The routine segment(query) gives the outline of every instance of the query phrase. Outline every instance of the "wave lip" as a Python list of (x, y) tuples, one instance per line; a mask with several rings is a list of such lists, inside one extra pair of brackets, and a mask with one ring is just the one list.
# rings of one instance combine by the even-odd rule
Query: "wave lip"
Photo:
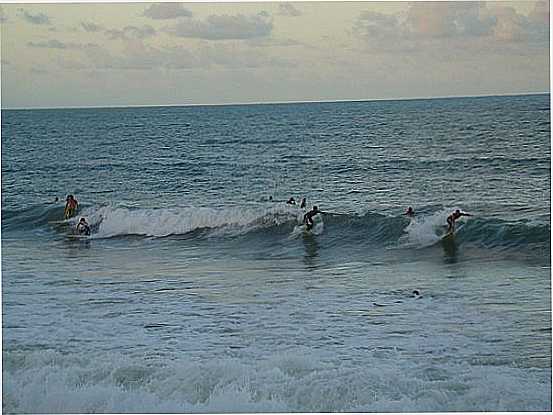
[(275, 208), (268, 211), (264, 210), (245, 209), (235, 208), (219, 210), (210, 208), (179, 208), (157, 209), (141, 209), (115, 208), (107, 206), (90, 212), (89, 218), (91, 224), (97, 224), (98, 231), (94, 237), (107, 238), (116, 236), (137, 235), (149, 237), (164, 237), (172, 235), (184, 235), (197, 231), (206, 231), (211, 236), (233, 236), (245, 234), (261, 228), (268, 228), (297, 220), (297, 211), (290, 208)]

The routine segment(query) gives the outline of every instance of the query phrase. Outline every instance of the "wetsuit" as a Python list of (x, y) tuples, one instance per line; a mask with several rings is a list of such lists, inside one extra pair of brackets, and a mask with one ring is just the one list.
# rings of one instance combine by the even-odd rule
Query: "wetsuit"
[(318, 210), (311, 210), (304, 215), (304, 222), (306, 225), (307, 230), (309, 230), (313, 227), (314, 223), (312, 217), (321, 212)]
[(90, 233), (90, 228), (88, 224), (81, 222), (77, 225), (77, 231), (80, 235), (84, 235), (89, 236), (91, 232)]

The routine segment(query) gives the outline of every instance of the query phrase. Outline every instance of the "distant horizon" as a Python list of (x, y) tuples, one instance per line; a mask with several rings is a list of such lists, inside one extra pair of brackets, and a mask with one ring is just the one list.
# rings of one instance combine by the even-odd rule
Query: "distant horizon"
[(387, 98), (361, 99), (314, 100), (298, 101), (273, 101), (251, 102), (216, 103), (186, 104), (134, 104), (124, 105), (90, 106), (30, 107), (20, 107), (0, 108), (1, 111), (47, 110), (96, 109), (114, 109), (137, 108), (152, 108), (175, 107), (209, 107), (232, 106), (278, 105), (299, 104), (334, 103), (397, 101), (438, 100), (452, 99), (473, 98), (530, 96), (541, 95), (551, 95), (549, 90), (544, 92), (499, 93), (495, 94), (469, 95), (439, 96), (419, 97)]

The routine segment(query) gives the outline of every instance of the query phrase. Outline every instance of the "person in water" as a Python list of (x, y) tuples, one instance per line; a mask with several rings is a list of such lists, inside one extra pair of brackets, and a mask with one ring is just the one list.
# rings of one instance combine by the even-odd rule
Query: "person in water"
[(73, 195), (68, 195), (66, 199), (66, 204), (64, 212), (64, 219), (67, 219), (71, 217), (76, 213), (78, 206), (78, 202), (74, 197)]
[(414, 217), (415, 215), (415, 213), (412, 207), (410, 205), (407, 210), (404, 214), (405, 215), (409, 217)]
[(85, 218), (81, 218), (78, 224), (77, 225), (76, 230), (79, 235), (84, 235), (89, 236), (90, 234), (91, 233), (89, 224), (86, 222)]
[(471, 216), (473, 215), (463, 212), (461, 212), (458, 208), (457, 210), (447, 217), (447, 221), (448, 227), (447, 233), (454, 232), (455, 228), (455, 221), (461, 217), (464, 216)]
[(300, 206), (301, 209), (304, 209), (306, 206), (306, 198), (304, 198), (306, 197), (302, 198)]
[(295, 205), (296, 203), (294, 198), (293, 197), (289, 197), (291, 198), (286, 202), (288, 204)]
[(322, 214), (323, 212), (319, 210), (317, 206), (313, 206), (312, 210), (308, 212), (304, 215), (304, 224), (306, 225), (306, 229), (309, 230), (313, 228), (314, 224), (313, 217), (318, 214), (320, 213)]

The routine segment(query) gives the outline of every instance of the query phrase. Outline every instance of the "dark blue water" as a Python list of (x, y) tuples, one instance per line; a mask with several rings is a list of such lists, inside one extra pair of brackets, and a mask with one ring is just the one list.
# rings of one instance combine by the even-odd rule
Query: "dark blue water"
[[(454, 411), (551, 410), (550, 187), (550, 95), (363, 102), (197, 107), (175, 107), (2, 111), (2, 217), (3, 405), (6, 412), (165, 412)], [(79, 215), (91, 222), (93, 233), (89, 240), (69, 239), (78, 217), (61, 224), (65, 195), (71, 193), (80, 201)], [(305, 211), (283, 202), (292, 195), (329, 213), (318, 217), (314, 231), (306, 235), (298, 225)], [(469, 212), (453, 238), (440, 241), (447, 215), (457, 208)], [(411, 205), (418, 214), (411, 220), (401, 214)]]

